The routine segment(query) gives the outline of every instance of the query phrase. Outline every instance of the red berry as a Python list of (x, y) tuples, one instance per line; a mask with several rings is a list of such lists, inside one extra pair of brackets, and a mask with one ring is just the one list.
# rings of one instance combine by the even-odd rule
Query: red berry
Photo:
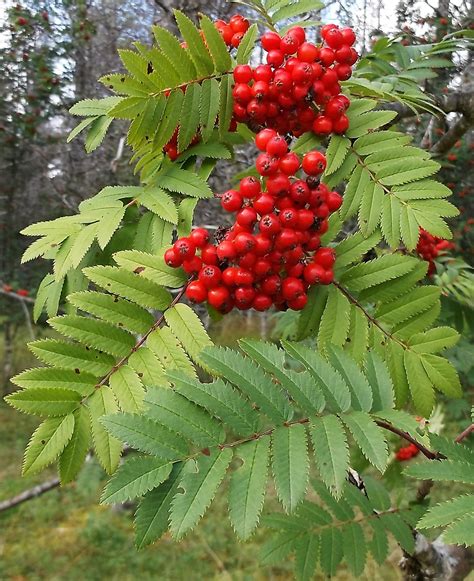
[(233, 76), (236, 83), (243, 83), (247, 84), (251, 81), (253, 77), (253, 73), (252, 68), (248, 65), (237, 65), (233, 72)]
[(328, 32), (333, 29), (338, 28), (336, 24), (332, 23), (330, 23), (323, 26), (322, 25), (321, 31), (320, 33), (322, 38), (325, 40)]
[(304, 294), (304, 286), (301, 280), (295, 277), (287, 277), (282, 281), (282, 285), (281, 289), (282, 295), (285, 300), (290, 301), (295, 299), (302, 294)]
[(304, 271), (303, 273), (304, 279), (307, 283), (311, 285), (318, 284), (322, 276), (324, 276), (325, 269), (319, 264), (313, 262), (304, 267)]
[(298, 49), (297, 56), (299, 60), (304, 62), (311, 63), (315, 61), (318, 58), (320, 50), (313, 44), (308, 42), (304, 42)]
[(278, 91), (282, 91), (284, 92), (289, 90), (292, 86), (292, 76), (287, 70), (280, 69), (275, 72), (274, 79), (274, 84), (278, 89)]
[(330, 48), (337, 49), (343, 45), (344, 41), (343, 37), (340, 31), (336, 28), (331, 28), (333, 29), (328, 30), (324, 38), (325, 42)]
[(260, 102), (256, 99), (252, 99), (247, 106), (247, 113), (251, 119), (256, 121), (263, 122), (265, 119), (267, 111), (267, 106), (264, 102)]
[(256, 291), (251, 287), (247, 286), (248, 287), (239, 287), (234, 291), (235, 306), (239, 309), (246, 309), (250, 308), (256, 295)]
[(255, 246), (255, 239), (253, 235), (247, 232), (238, 233), (233, 242), (234, 247), (238, 254), (244, 254), (251, 251)]
[(298, 311), (303, 309), (306, 305), (308, 300), (308, 298), (307, 294), (303, 293), (299, 295), (299, 296), (292, 300), (288, 300), (288, 306), (290, 309)]
[(229, 212), (233, 212), (237, 211), (242, 207), (243, 201), (242, 197), (238, 191), (234, 190), (229, 190), (223, 194), (221, 200), (221, 204), (224, 210)]
[(187, 274), (194, 274), (198, 272), (202, 267), (202, 261), (200, 257), (196, 256), (195, 256), (190, 259), (184, 260), (182, 265), (184, 270)]
[(292, 71), (292, 79), (295, 84), (303, 84), (308, 85), (313, 79), (313, 68), (311, 64), (306, 62), (301, 62), (296, 64)]
[(299, 170), (300, 164), (298, 156), (293, 152), (289, 152), (279, 160), (279, 168), (284, 174), (289, 175), (293, 175)]
[(267, 144), (271, 139), (277, 135), (276, 131), (272, 129), (267, 128), (262, 130), (256, 135), (255, 139), (255, 143), (257, 147), (260, 151), (266, 151)]
[(334, 67), (334, 71), (337, 75), (338, 79), (342, 81), (347, 80), (352, 76), (352, 69), (350, 65), (348, 64), (339, 64)]
[(267, 97), (269, 93), (269, 86), (268, 82), (264, 81), (256, 81), (252, 87), (251, 90), (252, 95), (257, 101), (261, 101)]
[(304, 42), (306, 38), (306, 34), (304, 28), (300, 26), (294, 26), (288, 30), (287, 34), (293, 36), (297, 38), (300, 44)]
[(298, 237), (296, 233), (293, 229), (288, 228), (284, 228), (275, 238), (275, 248), (280, 251), (282, 251), (290, 249), (295, 248), (298, 242)]
[(269, 296), (262, 294), (257, 294), (253, 302), (252, 306), (255, 310), (260, 311), (264, 311), (269, 309), (272, 305), (272, 300)]
[(272, 66), (276, 68), (281, 66), (283, 63), (284, 59), (284, 55), (283, 51), (279, 50), (272, 50), (268, 53), (267, 58), (267, 63)]
[(274, 198), (270, 195), (266, 193), (263, 193), (254, 201), (253, 206), (256, 211), (261, 215), (269, 214), (274, 210), (275, 204)]
[(232, 242), (228, 240), (223, 240), (217, 247), (217, 257), (221, 260), (230, 260), (236, 257), (237, 253)]
[(174, 248), (171, 248), (166, 251), (164, 255), (164, 259), (167, 265), (173, 268), (178, 268), (176, 267), (182, 266), (181, 265), (183, 261), (182, 257), (175, 252)]
[(239, 266), (248, 270), (252, 270), (257, 260), (257, 254), (252, 251), (253, 252), (248, 252), (239, 258), (238, 263)]
[[(296, 180), (291, 186), (290, 191), (290, 195), (292, 200), (300, 204), (304, 204), (309, 200), (310, 190), (306, 182), (302, 180)], [(305, 163), (303, 158), (303, 164)], [(304, 165), (303, 165), (303, 169), (304, 169)]]
[(222, 273), (222, 281), (225, 286), (230, 287), (235, 286), (235, 275), (237, 271), (237, 267), (232, 266), (234, 267), (229, 267), (225, 269)]
[(239, 188), (241, 195), (245, 198), (254, 198), (260, 194), (261, 190), (261, 186), (260, 182), (255, 176), (249, 176), (244, 178), (240, 181)]
[(257, 256), (263, 256), (267, 254), (271, 250), (272, 246), (272, 241), (266, 236), (261, 233), (255, 235), (254, 240), (255, 238), (255, 244), (254, 251)]
[(280, 135), (275, 135), (277, 136), (271, 138), (268, 142), (266, 148), (266, 152), (273, 157), (280, 157), (287, 153), (288, 149), (288, 145), (284, 137)]
[(319, 115), (315, 120), (313, 124), (313, 130), (316, 134), (325, 135), (329, 135), (332, 130), (332, 123), (329, 118), (322, 115)]
[(335, 58), (335, 54), (333, 50), (329, 48), (322, 48), (319, 53), (319, 58), (321, 62), (324, 67), (328, 67), (334, 62)]
[(356, 39), (356, 36), (352, 28), (346, 27), (339, 30), (342, 37), (344, 44), (347, 45), (351, 46), (355, 43)]
[(192, 281), (187, 287), (185, 292), (186, 296), (191, 302), (196, 303), (201, 303), (205, 301), (208, 295), (207, 289), (201, 281)]
[(285, 209), (280, 213), (279, 218), (281, 223), (284, 228), (290, 227), (291, 228), (295, 227), (298, 223), (298, 213), (295, 209), (290, 207), (290, 208)]
[(184, 237), (179, 239), (174, 243), (173, 248), (175, 252), (182, 260), (189, 259), (193, 257), (196, 251), (196, 247), (192, 241), (188, 237)]
[(342, 45), (335, 53), (335, 60), (339, 63), (348, 63), (351, 59), (352, 54), (351, 52), (351, 48), (347, 45)]
[(238, 32), (240, 33), (236, 33), (232, 36), (230, 44), (235, 48), (237, 48), (242, 40), (244, 35), (244, 33)]
[(324, 285), (328, 285), (332, 283), (334, 279), (334, 272), (329, 269), (324, 271), (324, 273), (320, 279), (320, 283)]
[(268, 65), (259, 65), (254, 69), (253, 73), (253, 77), (255, 81), (263, 81), (269, 84), (273, 78), (273, 73), (272, 68)]
[(221, 271), (217, 266), (213, 265), (205, 265), (200, 271), (198, 275), (198, 280), (202, 282), (207, 289), (212, 288), (216, 286), (220, 283), (221, 279)]
[(256, 162), (256, 168), (258, 173), (263, 176), (269, 176), (278, 172), (279, 162), (278, 158), (273, 157), (266, 153), (262, 153), (258, 155)]
[(216, 247), (214, 245), (208, 244), (201, 250), (201, 258), (204, 264), (210, 264), (214, 265), (218, 263), (217, 251)]
[(225, 43), (225, 44), (230, 45), (233, 37), (234, 36), (234, 32), (230, 26), (226, 25), (217, 28), (222, 36)]
[(257, 219), (257, 213), (253, 207), (247, 206), (239, 211), (236, 216), (236, 220), (238, 224), (242, 226), (247, 227), (253, 226)]
[(275, 49), (279, 49), (281, 41), (281, 37), (275, 32), (270, 32), (263, 33), (261, 40), (262, 45), (266, 52)]
[(327, 203), (329, 210), (331, 213), (336, 211), (341, 207), (343, 200), (341, 196), (341, 195), (334, 191), (335, 192), (330, 192), (328, 196)]
[(318, 151), (312, 151), (305, 154), (303, 158), (302, 165), (303, 169), (306, 174), (313, 176), (319, 175), (324, 172), (327, 163), (325, 155)]
[(267, 295), (273, 296), (279, 292), (281, 287), (281, 278), (276, 274), (269, 276), (263, 280), (260, 286), (262, 291)]
[(274, 213), (268, 214), (262, 217), (259, 223), (259, 229), (261, 233), (265, 235), (270, 237), (274, 235), (280, 231), (281, 227), (278, 217)]
[(245, 33), (248, 29), (250, 25), (249, 21), (241, 15), (233, 15), (229, 21), (229, 25), (235, 33)]
[(297, 228), (300, 230), (307, 230), (313, 226), (315, 218), (314, 214), (311, 210), (307, 209), (302, 209), (298, 211), (297, 220)]
[(268, 193), (276, 197), (282, 196), (288, 194), (291, 186), (291, 183), (287, 175), (282, 173), (278, 173), (269, 177), (266, 183)]
[(319, 264), (322, 268), (326, 270), (332, 268), (335, 262), (336, 257), (333, 249), (325, 247), (320, 249), (316, 251), (313, 257), (313, 262)]
[(298, 47), (301, 43), (298, 40), (296, 36), (287, 34), (282, 39), (280, 45), (280, 49), (284, 54), (289, 55), (296, 53)]
[(255, 263), (253, 267), (253, 272), (257, 278), (262, 278), (271, 274), (272, 268), (272, 264), (268, 260), (262, 259), (258, 259)]
[(239, 83), (234, 86), (232, 93), (234, 99), (238, 103), (245, 105), (251, 101), (253, 94), (252, 90), (247, 84)]
[(194, 244), (198, 248), (202, 248), (208, 243), (209, 239), (209, 235), (208, 231), (204, 228), (197, 228), (193, 229), (189, 237)]
[(223, 286), (218, 286), (209, 290), (207, 298), (209, 304), (216, 309), (220, 311), (222, 310), (226, 310), (231, 303), (231, 298), (229, 290)]
[(249, 270), (238, 267), (235, 273), (235, 284), (238, 286), (249, 286), (253, 284), (254, 280), (254, 276)]

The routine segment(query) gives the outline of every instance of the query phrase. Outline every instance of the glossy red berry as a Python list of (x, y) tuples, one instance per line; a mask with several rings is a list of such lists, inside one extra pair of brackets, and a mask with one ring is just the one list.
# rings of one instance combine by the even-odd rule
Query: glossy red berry
[(270, 176), (267, 180), (266, 184), (268, 193), (276, 197), (282, 196), (288, 194), (291, 186), (291, 182), (287, 174), (281, 173), (277, 173), (277, 174)]
[(280, 136), (281, 135), (276, 135), (269, 140), (266, 146), (266, 151), (270, 156), (275, 157), (281, 157), (288, 152), (288, 145), (284, 137)]
[(261, 40), (262, 45), (266, 52), (275, 49), (279, 49), (281, 41), (281, 37), (275, 32), (270, 31), (263, 34)]
[(190, 259), (184, 260), (182, 265), (184, 270), (187, 274), (194, 274), (200, 271), (202, 267), (202, 261), (200, 257), (196, 256), (195, 256)]
[(224, 240), (218, 244), (217, 249), (217, 257), (221, 260), (230, 260), (236, 257), (237, 253), (232, 242), (227, 240)]
[(284, 174), (289, 175), (293, 175), (299, 170), (300, 164), (298, 156), (294, 152), (290, 152), (285, 155), (279, 160), (279, 168)]
[(260, 194), (261, 190), (261, 186), (260, 182), (255, 176), (249, 176), (244, 178), (240, 181), (239, 188), (240, 194), (245, 198), (254, 198)]
[(318, 58), (320, 50), (313, 44), (308, 42), (304, 42), (298, 49), (297, 56), (299, 60), (308, 63), (312, 63)]
[(273, 197), (267, 193), (263, 193), (258, 197), (256, 198), (253, 204), (253, 208), (261, 215), (269, 214), (274, 211), (275, 205), (275, 201)]
[(272, 66), (276, 68), (279, 67), (283, 64), (285, 55), (284, 54), (282, 50), (276, 49), (277, 50), (272, 50), (268, 52), (267, 59), (267, 63)]
[(268, 214), (262, 217), (259, 223), (259, 229), (261, 233), (265, 235), (270, 237), (274, 235), (280, 231), (281, 227), (280, 221), (276, 215), (272, 213), (273, 214)]
[(224, 210), (229, 212), (233, 212), (237, 211), (242, 207), (243, 201), (241, 194), (235, 190), (229, 190), (223, 194), (221, 200), (221, 204)]
[(338, 210), (341, 206), (343, 201), (342, 196), (336, 192), (330, 192), (327, 199), (327, 204), (330, 212), (334, 212)]
[(204, 284), (200, 281), (193, 281), (188, 284), (185, 293), (186, 297), (193, 303), (201, 303), (205, 301), (208, 296), (208, 292)]
[(235, 284), (238, 286), (247, 286), (251, 285), (254, 281), (254, 277), (252, 273), (248, 270), (244, 268), (238, 267), (235, 273)]
[(282, 281), (281, 292), (284, 299), (288, 301), (296, 299), (299, 295), (304, 294), (304, 286), (301, 280), (295, 277), (287, 277)]
[(251, 287), (247, 286), (248, 287), (240, 287), (236, 288), (234, 294), (235, 306), (239, 309), (246, 309), (250, 308), (256, 295), (256, 291)]
[(255, 310), (260, 311), (265, 311), (269, 309), (272, 305), (272, 298), (267, 295), (261, 294), (257, 294), (252, 304), (252, 306)]
[(322, 276), (324, 276), (325, 269), (319, 264), (312, 262), (304, 267), (303, 275), (306, 282), (311, 285), (318, 284)]
[(258, 173), (263, 176), (269, 176), (276, 173), (279, 167), (279, 159), (271, 156), (266, 153), (262, 153), (258, 155), (256, 162), (256, 168)]
[(313, 124), (313, 130), (316, 134), (325, 135), (329, 135), (332, 130), (332, 122), (327, 116), (319, 115), (315, 120)]
[(251, 81), (253, 77), (253, 73), (252, 68), (248, 65), (237, 65), (233, 72), (233, 76), (236, 83), (243, 83), (247, 84)]
[(302, 165), (303, 169), (305, 173), (312, 176), (316, 176), (322, 174), (326, 168), (326, 164), (327, 164), (325, 155), (318, 151), (312, 151), (305, 154), (303, 158)]
[(167, 265), (173, 268), (176, 268), (180, 266), (183, 262), (183, 258), (176, 252), (175, 252), (174, 248), (171, 248), (166, 251), (164, 255), (164, 259)]
[(346, 27), (339, 30), (343, 40), (343, 44), (351, 46), (356, 42), (356, 37), (355, 33), (352, 28)]
[(196, 247), (192, 241), (188, 237), (184, 237), (179, 239), (174, 243), (173, 248), (174, 252), (182, 259), (180, 260), (188, 259), (192, 258), (196, 251)]
[(344, 43), (343, 37), (340, 31), (336, 28), (331, 28), (333, 29), (328, 30), (324, 38), (325, 42), (330, 48), (337, 49), (341, 47)]
[(212, 288), (216, 286), (220, 283), (221, 277), (221, 270), (217, 266), (213, 265), (205, 265), (199, 272), (198, 276), (198, 280), (202, 282), (207, 289)]
[(224, 286), (221, 285), (213, 288), (208, 291), (207, 299), (209, 304), (216, 309), (220, 311), (224, 309), (225, 310), (231, 302), (231, 298), (229, 290)]
[(238, 234), (237, 234), (233, 242), (235, 250), (239, 254), (244, 254), (251, 251), (255, 246), (255, 237), (251, 234), (247, 232), (243, 232)]
[(189, 237), (194, 244), (198, 248), (202, 248), (208, 243), (209, 239), (209, 235), (208, 231), (204, 228), (197, 228), (193, 229)]
[(265, 152), (267, 144), (271, 139), (277, 135), (276, 131), (272, 129), (267, 128), (262, 130), (256, 135), (255, 140), (255, 144), (259, 150)]
[(313, 257), (313, 262), (319, 264), (322, 268), (326, 270), (332, 268), (335, 262), (335, 258), (336, 258), (334, 250), (330, 248), (321, 248), (316, 251)]
[(236, 216), (236, 220), (238, 224), (245, 227), (249, 227), (253, 225), (257, 220), (257, 213), (254, 208), (250, 206), (246, 206), (239, 211)]
[(308, 297), (306, 293), (302, 293), (294, 299), (292, 300), (288, 300), (288, 306), (290, 309), (298, 311), (303, 309), (306, 305), (308, 300)]

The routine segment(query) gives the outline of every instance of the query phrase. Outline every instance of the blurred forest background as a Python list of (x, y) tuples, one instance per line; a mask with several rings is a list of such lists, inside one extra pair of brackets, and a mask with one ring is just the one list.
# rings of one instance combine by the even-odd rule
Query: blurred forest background
[[(224, 20), (243, 7), (220, 0), (26, 0), (18, 4), (4, 1), (0, 13), (0, 388), (3, 396), (12, 389), (10, 377), (33, 364), (24, 342), (50, 333), (43, 324), (32, 327), (30, 313), (37, 286), (46, 273), (45, 261), (34, 261), (22, 266), (19, 260), (29, 241), (18, 233), (33, 222), (75, 213), (80, 202), (106, 185), (138, 183), (130, 168), (124, 125), (114, 124), (101, 148), (87, 156), (82, 138), (66, 143), (68, 134), (77, 122), (67, 111), (79, 99), (107, 96), (107, 90), (96, 79), (107, 73), (121, 70), (117, 50), (135, 41), (151, 43), (150, 25), (157, 22), (177, 33), (171, 11), (177, 7), (195, 19), (199, 11)], [(260, 540), (257, 535), (250, 544), (237, 547), (232, 531), (214, 515), (225, 507), (215, 506), (199, 530), (177, 546), (166, 539), (141, 553), (134, 552), (131, 529), (132, 511), (97, 507), (102, 475), (98, 465), (89, 462), (77, 483), (61, 493), (57, 489), (0, 515), (0, 579), (132, 579), (136, 577), (170, 579), (290, 579), (285, 569), (258, 570), (256, 555)], [(456, 55), (452, 67), (440, 69), (437, 76), (422, 83), (449, 115), (445, 118), (399, 110), (398, 126), (414, 135), (414, 141), (436, 154), (443, 165), (440, 178), (454, 191), (453, 201), (462, 212), (454, 225), (456, 247), (447, 269), (449, 277), (464, 276), (474, 262), (473, 166), (474, 66), (471, 54)], [(358, 48), (364, 55), (381, 36), (398, 37), (404, 45), (434, 42), (457, 30), (472, 28), (473, 0), (447, 0), (388, 2), (381, 0), (329, 0), (315, 19), (353, 26), (358, 36)], [(0, 502), (43, 480), (44, 476), (24, 480), (19, 477), (22, 450), (33, 423), (0, 403)], [(445, 317), (463, 326), (472, 323), (473, 298), (463, 294), (461, 300), (451, 294), (445, 301)], [(467, 336), (451, 354), (468, 387), (473, 385), (473, 347)], [(456, 423), (468, 414), (469, 406), (465, 400), (448, 404), (439, 410), (439, 423)], [(396, 547), (386, 568), (365, 571), (372, 579), (399, 579), (398, 554)], [(217, 207), (207, 200), (197, 215), (202, 224), (223, 222)], [(213, 184), (217, 191), (224, 189), (229, 168), (221, 166)], [(246, 322), (260, 332), (261, 318)], [(249, 152), (242, 151), (240, 161), (244, 162)], [(225, 341), (236, 340), (228, 331)]]

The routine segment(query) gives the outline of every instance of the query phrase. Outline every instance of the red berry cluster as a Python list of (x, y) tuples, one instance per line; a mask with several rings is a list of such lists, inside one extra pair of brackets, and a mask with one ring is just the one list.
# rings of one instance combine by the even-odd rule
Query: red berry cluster
[(409, 445), (401, 448), (396, 452), (395, 456), (398, 461), (406, 461), (418, 455), (420, 451), (415, 444), (409, 444)]
[(420, 228), (420, 235), (416, 250), (420, 257), (429, 262), (428, 275), (429, 276), (433, 275), (436, 271), (434, 260), (441, 252), (453, 249), (454, 245), (452, 242), (432, 235), (424, 229)]
[(312, 130), (315, 134), (326, 135), (333, 133), (342, 134), (348, 129), (349, 121), (345, 114), (350, 102), (341, 92), (340, 81), (349, 79), (352, 73), (352, 66), (359, 56), (353, 46), (356, 38), (352, 28), (338, 28), (334, 23), (322, 27), (321, 34), (325, 44), (321, 47), (306, 41), (306, 35), (303, 27), (293, 27), (282, 37), (275, 32), (267, 32), (261, 37), (262, 46), (267, 53), (267, 63), (253, 68), (248, 65), (238, 65), (234, 70), (234, 115), (237, 121), (275, 128), (281, 135), (289, 132), (297, 136)]
[[(287, 141), (273, 130), (268, 128), (258, 132), (255, 143), (261, 152), (256, 159), (256, 169), (261, 178), (251, 176), (241, 179), (238, 190), (230, 190), (221, 195), (221, 204), (224, 210), (235, 213), (235, 223), (216, 244), (210, 244), (208, 231), (201, 228), (192, 231), (189, 237), (181, 238), (165, 253), (165, 262), (172, 267), (182, 267), (189, 274), (197, 276), (186, 288), (186, 297), (197, 304), (206, 301), (220, 312), (227, 313), (234, 307), (243, 310), (252, 308), (263, 312), (273, 305), (282, 310), (289, 308), (300, 311), (306, 305), (308, 287), (317, 284), (330, 284), (333, 280), (334, 250), (321, 247), (320, 236), (327, 231), (329, 215), (339, 209), (343, 200), (337, 192), (331, 192), (319, 179), (326, 166), (326, 156), (315, 150), (304, 155), (301, 164), (297, 153), (289, 152)], [(304, 180), (296, 176), (301, 167), (307, 176)]]
[(223, 20), (218, 20), (214, 23), (220, 33), (225, 43), (230, 47), (237, 48), (250, 25), (249, 21), (241, 15), (237, 14), (230, 18), (228, 23)]

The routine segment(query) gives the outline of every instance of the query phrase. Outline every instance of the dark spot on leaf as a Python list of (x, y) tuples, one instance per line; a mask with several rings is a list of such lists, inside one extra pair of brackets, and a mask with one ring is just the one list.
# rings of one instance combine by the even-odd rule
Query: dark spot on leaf
[(144, 374), (140, 372), (141, 373), (136, 374), (141, 378), (142, 378)]
[(125, 77), (122, 77), (120, 80), (121, 82), (125, 82)]
[(75, 368), (74, 370), (76, 374), (80, 374), (80, 369), (79, 368)]
[(201, 450), (202, 454), (207, 455), (205, 456), (210, 456), (210, 452), (209, 448), (205, 448)]
[(140, 266), (138, 267), (132, 271), (136, 274), (139, 274), (145, 270), (145, 267)]
[(46, 441), (45, 440), (41, 440), (41, 444), (44, 445), (46, 444)]

